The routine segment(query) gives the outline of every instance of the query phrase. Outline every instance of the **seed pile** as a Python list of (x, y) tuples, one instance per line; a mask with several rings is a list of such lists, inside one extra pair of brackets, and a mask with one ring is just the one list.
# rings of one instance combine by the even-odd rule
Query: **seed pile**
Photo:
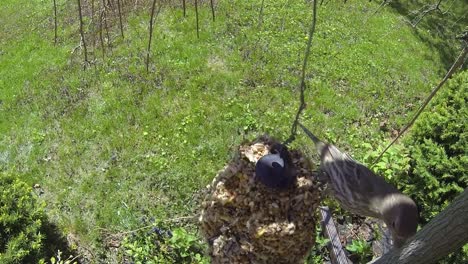
[(315, 226), (317, 219), (316, 209), (319, 204), (318, 188), (314, 179), (315, 174), (312, 170), (312, 166), (300, 152), (295, 150), (290, 151), (291, 157), (297, 172), (297, 181), (289, 189), (280, 192), (266, 187), (254, 179), (256, 162), (263, 156), (269, 153), (269, 149), (275, 141), (267, 136), (263, 136), (253, 142), (241, 146), (233, 159), (214, 179), (211, 185), (207, 187), (207, 194), (202, 204), (202, 212), (200, 218), (201, 230), (209, 245), (209, 253), (214, 264), (219, 263), (304, 263), (304, 258), (315, 242)]

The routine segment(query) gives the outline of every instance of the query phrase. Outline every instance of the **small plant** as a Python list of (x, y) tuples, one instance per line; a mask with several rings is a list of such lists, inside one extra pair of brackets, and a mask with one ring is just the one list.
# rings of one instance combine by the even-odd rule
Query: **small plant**
[(347, 250), (352, 253), (352, 257), (353, 256), (358, 260), (354, 262), (363, 263), (367, 263), (372, 257), (372, 249), (369, 243), (363, 240), (359, 239), (357, 240), (353, 240), (351, 244), (346, 246)]
[(124, 249), (124, 258), (129, 259), (136, 263), (209, 263), (207, 257), (203, 255), (204, 248), (199, 238), (194, 234), (181, 227), (178, 227), (171, 231), (158, 227), (155, 225), (148, 232), (140, 231), (133, 233), (132, 236), (125, 238), (122, 245)]
[(45, 218), (44, 209), (45, 205), (37, 201), (36, 197), (32, 194), (32, 188), (20, 180), (16, 179), (10, 175), (4, 175), (0, 174), (0, 263), (35, 263), (41, 259), (43, 252), (43, 240), (44, 236), (41, 232)]
[(322, 229), (320, 225), (318, 225), (316, 229), (315, 245), (314, 246), (307, 257), (305, 263), (310, 264), (321, 264), (325, 262), (324, 256), (328, 256), (329, 255), (328, 251), (327, 246), (330, 241), (330, 240), (324, 237), (322, 233)]
[(169, 245), (174, 251), (175, 255), (180, 256), (179, 259), (182, 260), (189, 260), (189, 262), (202, 263), (208, 263), (207, 259), (204, 258), (202, 249), (200, 243), (199, 239), (195, 235), (188, 232), (183, 228), (179, 228), (173, 229), (172, 236), (169, 240)]
[(41, 261), (38, 263), (43, 264), (47, 263), (54, 264), (77, 264), (78, 262), (76, 261), (77, 257), (75, 255), (75, 257), (71, 255), (66, 259), (62, 259), (62, 251), (58, 250), (56, 256), (51, 257), (49, 262)]
[[(407, 177), (408, 171), (410, 167), (410, 162), (409, 151), (401, 145), (394, 145), (386, 151), (378, 162), (374, 164), (371, 168), (376, 174), (381, 176), (396, 186), (400, 189), (402, 189), (400, 178), (403, 177)], [(367, 143), (363, 143), (361, 146), (366, 154), (363, 159), (364, 163), (370, 166), (380, 154), (383, 148), (373, 148), (371, 144)]]

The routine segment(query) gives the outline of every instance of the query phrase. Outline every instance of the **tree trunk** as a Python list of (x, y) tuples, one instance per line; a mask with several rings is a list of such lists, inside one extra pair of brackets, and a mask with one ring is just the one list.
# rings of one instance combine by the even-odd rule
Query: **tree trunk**
[(468, 243), (468, 188), (467, 188), (443, 211), (425, 226), (411, 239), (405, 244), (401, 250), (393, 250), (379, 258), (371, 262), (372, 264), (395, 263), (403, 264), (406, 263), (435, 263), (440, 259)]

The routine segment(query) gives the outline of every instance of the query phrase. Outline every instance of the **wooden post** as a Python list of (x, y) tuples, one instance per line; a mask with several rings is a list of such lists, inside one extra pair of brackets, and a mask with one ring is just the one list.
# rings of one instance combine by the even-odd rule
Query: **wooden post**
[(341, 244), (338, 233), (332, 218), (330, 211), (328, 207), (320, 207), (320, 210), (322, 218), (321, 224), (326, 237), (330, 240), (329, 246), (330, 257), (333, 264), (350, 264), (352, 263), (347, 257)]

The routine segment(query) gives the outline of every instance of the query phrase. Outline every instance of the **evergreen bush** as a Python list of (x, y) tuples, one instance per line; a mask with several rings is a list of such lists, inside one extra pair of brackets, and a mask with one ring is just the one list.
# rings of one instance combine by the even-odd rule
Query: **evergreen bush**
[(460, 193), (468, 186), (468, 132), (467, 128), (468, 112), (467, 104), (468, 98), (468, 71), (464, 71), (449, 81), (448, 85), (441, 90), (429, 107), (420, 117), (415, 124), (410, 135), (404, 144), (410, 147), (410, 165), (409, 174), (404, 185), (406, 192), (412, 195), (420, 206), (422, 222), (426, 223), (442, 210)]
[(41, 259), (43, 252), (43, 235), (41, 232), (45, 219), (44, 208), (44, 203), (39, 202), (34, 195), (31, 188), (25, 183), (18, 179), (16, 179), (10, 175), (0, 174), (0, 263), (6, 264), (13, 263), (36, 263)]
[[(416, 122), (410, 135), (404, 143), (409, 148), (410, 164), (408, 175), (398, 177), (400, 180), (399, 187), (412, 196), (420, 207), (421, 225), (428, 222), (454, 200), (468, 185), (468, 131), (467, 127), (468, 113), (467, 103), (468, 99), (468, 70), (460, 73), (448, 82), (447, 86), (443, 87), (429, 107)], [(466, 263), (468, 259), (468, 247), (466, 244), (462, 249), (443, 259), (440, 263)]]

